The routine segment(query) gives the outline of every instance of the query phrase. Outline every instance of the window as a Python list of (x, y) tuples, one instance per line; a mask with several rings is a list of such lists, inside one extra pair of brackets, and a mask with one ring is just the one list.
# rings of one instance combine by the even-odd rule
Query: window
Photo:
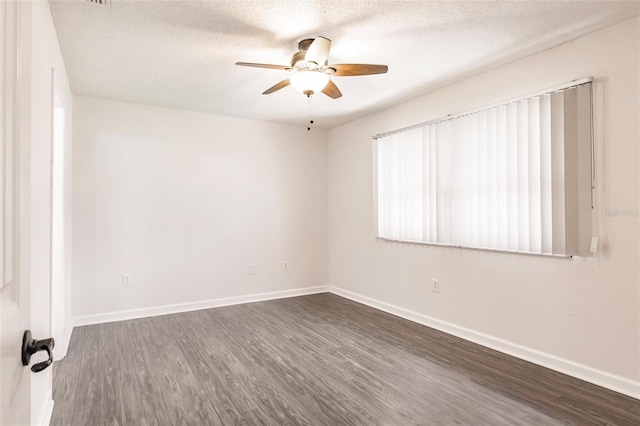
[(445, 118), (376, 137), (375, 148), (377, 168), (377, 228), (379, 238), (392, 240), (553, 255), (588, 255), (591, 241), (592, 199), (593, 176), (592, 167), (591, 81), (585, 80), (579, 84), (478, 111)]

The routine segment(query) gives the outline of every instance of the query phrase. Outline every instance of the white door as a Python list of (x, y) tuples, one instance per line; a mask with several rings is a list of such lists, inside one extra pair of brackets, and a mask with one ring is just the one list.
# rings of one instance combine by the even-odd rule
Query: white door
[(28, 176), (30, 158), (23, 153), (28, 151), (28, 137), (21, 137), (28, 132), (28, 122), (25, 118), (24, 101), (28, 94), (24, 93), (24, 71), (21, 67), (21, 48), (28, 43), (28, 28), (27, 21), (21, 11), (23, 3), (0, 1), (0, 425), (16, 425), (31, 424), (31, 370), (22, 365), (21, 352), (23, 333), (30, 327), (30, 298), (28, 246), (29, 234), (28, 194), (24, 193)]

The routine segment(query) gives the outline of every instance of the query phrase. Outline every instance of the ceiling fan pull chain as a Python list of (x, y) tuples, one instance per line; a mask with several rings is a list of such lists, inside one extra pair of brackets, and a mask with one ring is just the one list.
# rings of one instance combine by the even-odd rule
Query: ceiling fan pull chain
[(311, 129), (310, 125), (313, 124), (312, 113), (312, 106), (311, 95), (307, 95), (308, 101), (308, 119), (309, 125), (307, 128), (308, 131), (312, 130)]

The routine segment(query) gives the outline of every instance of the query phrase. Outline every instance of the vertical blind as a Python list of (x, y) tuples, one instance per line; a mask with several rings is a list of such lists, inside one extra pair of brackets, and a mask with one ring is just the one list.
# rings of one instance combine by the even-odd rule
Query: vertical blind
[(447, 118), (377, 137), (375, 145), (377, 168), (377, 218), (378, 236), (385, 239), (553, 255), (583, 255), (588, 253), (591, 235), (592, 181), (591, 82), (452, 118)]

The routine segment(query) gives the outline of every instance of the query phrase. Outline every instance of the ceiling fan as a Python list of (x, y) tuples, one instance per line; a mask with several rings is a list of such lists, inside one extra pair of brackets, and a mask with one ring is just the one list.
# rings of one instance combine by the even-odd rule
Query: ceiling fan
[(290, 85), (309, 97), (320, 91), (335, 100), (343, 95), (332, 80), (330, 76), (356, 76), (382, 74), (388, 71), (388, 65), (358, 64), (340, 64), (328, 65), (328, 58), (332, 40), (319, 36), (314, 39), (304, 39), (298, 43), (298, 51), (292, 57), (290, 66), (240, 62), (235, 65), (281, 70), (285, 70), (291, 73), (290, 77), (278, 83), (266, 90), (263, 94), (270, 94)]

